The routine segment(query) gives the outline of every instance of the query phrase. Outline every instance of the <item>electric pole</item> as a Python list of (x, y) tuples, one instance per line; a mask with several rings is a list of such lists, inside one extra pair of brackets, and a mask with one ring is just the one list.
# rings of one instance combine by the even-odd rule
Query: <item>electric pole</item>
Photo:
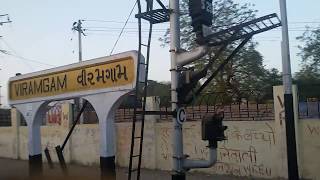
[[(2, 100), (1, 102), (2, 97), (1, 94), (1, 90), (2, 86), (0, 86), (0, 109), (2, 106)], [(1, 69), (0, 68), (0, 70), (1, 70)]]
[(79, 58), (79, 62), (83, 61), (82, 60), (82, 35), (87, 36), (84, 33), (84, 29), (82, 27), (82, 20), (78, 20), (78, 21), (73, 23), (72, 31), (73, 29), (73, 31), (77, 31), (78, 33), (78, 42)]
[[(171, 103), (173, 112), (179, 110), (178, 99), (178, 95), (177, 90), (179, 82), (178, 82), (177, 57), (177, 53), (180, 48), (180, 27), (179, 20), (180, 16), (179, 15), (180, 11), (179, 6), (179, 0), (170, 0), (169, 7), (172, 11), (170, 15), (170, 44), (171, 74)], [(183, 149), (183, 143), (182, 124), (178, 123), (177, 118), (173, 116), (172, 120), (174, 125), (173, 138), (174, 145), (173, 148), (173, 166), (174, 174), (172, 174), (172, 180), (185, 180), (185, 172), (183, 168), (183, 156), (184, 158)]]
[[(82, 35), (85, 36), (87, 36), (84, 33), (84, 29), (82, 27), (82, 20), (78, 20), (78, 21), (73, 23), (72, 31), (73, 29), (73, 31), (77, 31), (78, 33), (78, 49), (79, 57), (78, 55), (79, 61), (80, 62), (82, 62)], [(76, 98), (75, 101), (77, 111), (79, 111), (83, 104), (83, 99), (81, 98)], [(81, 115), (80, 120), (80, 124), (83, 124), (84, 118), (83, 120), (83, 115)]]
[(282, 26), (282, 50), (283, 78), (284, 94), (285, 116), (286, 131), (287, 151), (288, 178), (290, 180), (299, 180), (299, 174), (297, 158), (297, 152), (296, 139), (294, 115), (293, 103), (292, 86), (292, 78), (291, 71), (290, 54), (289, 43), (288, 26), (287, 15), (286, 0), (280, 0), (280, 7)]
[[(12, 21), (10, 19), (8, 14), (0, 14), (0, 26), (4, 26), (3, 25), (8, 23), (12, 23)], [(7, 51), (0, 49), (0, 53), (8, 54), (7, 53)], [(2, 18), (6, 18), (6, 20), (2, 20)], [(1, 39), (3, 37), (1, 36), (0, 36)]]
[[(8, 23), (12, 23), (12, 21), (10, 19), (9, 14), (1, 14), (0, 16), (0, 26), (1, 26)], [(1, 99), (2, 98), (1, 95), (1, 87), (3, 86), (0, 86), (0, 107), (2, 106)], [(3, 53), (7, 54), (7, 51), (0, 49), (0, 53)], [(4, 18), (6, 18), (6, 20), (2, 21), (1, 19)], [(1, 36), (0, 36), (1, 39), (3, 37)]]

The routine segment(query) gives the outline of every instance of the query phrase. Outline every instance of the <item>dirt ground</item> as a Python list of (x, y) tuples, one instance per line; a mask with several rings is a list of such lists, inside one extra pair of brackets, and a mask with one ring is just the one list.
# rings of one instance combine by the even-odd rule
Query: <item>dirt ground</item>
[[(89, 166), (72, 165), (68, 164), (68, 175), (66, 176), (63, 174), (58, 164), (55, 164), (53, 169), (49, 168), (47, 164), (43, 163), (43, 176), (36, 178), (30, 178), (28, 172), (28, 161), (20, 160), (16, 160), (0, 158), (0, 180), (20, 180), (37, 179), (54, 180), (74, 180), (88, 180), (101, 179), (100, 174), (100, 170), (98, 166)], [(147, 170), (143, 169), (141, 173), (141, 180), (171, 180), (171, 172), (165, 171), (159, 171)], [(219, 176), (209, 175), (197, 173), (188, 173), (186, 177), (187, 180), (226, 180), (253, 179), (251, 178), (241, 178), (225, 176)], [(116, 177), (103, 178), (103, 180), (127, 180), (127, 169), (123, 168), (117, 168)]]

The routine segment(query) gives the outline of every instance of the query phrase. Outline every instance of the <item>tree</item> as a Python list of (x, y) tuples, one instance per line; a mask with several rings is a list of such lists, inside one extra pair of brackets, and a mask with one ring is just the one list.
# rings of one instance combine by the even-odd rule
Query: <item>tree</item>
[(148, 80), (148, 83), (147, 96), (159, 96), (160, 98), (160, 106), (163, 107), (169, 107), (170, 105), (170, 90), (171, 86), (169, 82), (159, 82), (152, 80)]
[[(238, 99), (244, 96), (255, 95), (255, 98), (261, 97), (260, 95), (265, 85), (263, 81), (268, 72), (263, 65), (263, 57), (255, 48), (258, 43), (249, 42), (230, 63), (226, 65), (222, 72), (220, 71), (208, 88), (211, 91), (224, 93), (225, 99), (233, 100), (235, 96)], [(253, 10), (254, 5), (250, 4), (244, 4), (240, 5), (232, 0), (214, 0), (213, 5), (213, 22), (212, 31), (216, 32), (246, 21), (251, 20), (255, 17), (256, 10)], [(188, 0), (182, 0), (181, 7), (182, 15), (180, 19), (181, 33), (181, 46), (183, 49), (190, 50), (196, 47), (195, 34), (192, 30), (191, 24), (191, 20), (188, 14)], [(209, 69), (208, 74), (209, 76), (222, 63), (234, 48), (236, 44), (230, 44), (225, 52), (221, 54), (220, 58), (216, 59), (213, 64), (211, 69)], [(213, 47), (211, 53), (206, 56), (201, 60), (193, 64), (196, 70), (201, 70), (208, 61), (212, 60), (219, 47)], [(161, 37), (160, 39), (165, 47), (169, 42), (169, 29), (162, 39)]]
[(148, 80), (148, 83), (147, 96), (152, 96), (169, 97), (170, 95), (170, 83), (166, 82), (159, 82), (152, 80)]
[(271, 69), (266, 71), (266, 75), (263, 78), (262, 82), (261, 82), (264, 86), (262, 87), (263, 91), (261, 94), (261, 99), (268, 100), (273, 99), (273, 86), (282, 85), (282, 76), (278, 69), (273, 68)]
[[(212, 30), (216, 32), (223, 29), (245, 22), (254, 18), (256, 10), (250, 9), (255, 5), (248, 3), (241, 5), (236, 3), (232, 0), (214, 0), (213, 5), (213, 13), (214, 11)], [(180, 4), (180, 10), (182, 14), (180, 17), (180, 23), (181, 43), (181, 47), (187, 50), (192, 49), (197, 46), (195, 39), (195, 34), (192, 30), (191, 23), (191, 19), (188, 13), (188, 0), (182, 0)], [(160, 40), (163, 46), (168, 45), (170, 41), (169, 32), (169, 28), (164, 36)]]
[(319, 71), (315, 70), (315, 68), (311, 66), (307, 65), (304, 65), (302, 69), (298, 72), (295, 75), (295, 79), (294, 81), (296, 85), (297, 83), (299, 90), (299, 96), (300, 100), (305, 100), (308, 98), (312, 98), (319, 97), (320, 87), (320, 75)]
[(295, 83), (297, 83), (299, 88), (299, 94), (301, 99), (318, 97), (320, 89), (320, 27), (314, 30), (310, 30), (307, 26), (307, 30), (300, 36), (295, 39), (300, 41), (304, 44), (298, 47), (301, 51), (297, 54), (301, 57), (301, 61), (302, 69), (295, 74)]
[(320, 69), (319, 70), (320, 64), (320, 28), (313, 30), (309, 30), (311, 29), (307, 28), (307, 31), (304, 32), (302, 36), (297, 37), (297, 41), (298, 40), (305, 44), (297, 47), (301, 50), (299, 54), (302, 59), (302, 65), (304, 66), (304, 70), (307, 70), (319, 73)]

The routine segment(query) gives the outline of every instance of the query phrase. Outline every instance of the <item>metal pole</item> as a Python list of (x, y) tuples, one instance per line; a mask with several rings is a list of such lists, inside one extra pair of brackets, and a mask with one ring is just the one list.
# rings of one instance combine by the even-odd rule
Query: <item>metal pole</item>
[(295, 130), (294, 113), (293, 106), (292, 83), (291, 69), (290, 58), (289, 39), (288, 30), (287, 13), (286, 4), (286, 0), (280, 0), (280, 7), (282, 26), (282, 57), (283, 75), (284, 97), (285, 110), (286, 130), (287, 152), (288, 175), (289, 180), (299, 180), (299, 175), (297, 159), (297, 155), (296, 138)]
[[(81, 20), (78, 20), (77, 28), (78, 32), (78, 40), (79, 42), (78, 41), (79, 47), (79, 62), (82, 62), (82, 24)], [(79, 110), (83, 105), (83, 99), (81, 98), (79, 98), (79, 101), (77, 107), (78, 105), (77, 110)], [(84, 117), (81, 113), (80, 115), (80, 124), (83, 124), (84, 120), (84, 118), (82, 117)]]
[[(1, 94), (1, 90), (2, 86), (0, 86), (0, 108), (2, 106), (1, 99), (2, 98)], [(1, 70), (1, 69), (0, 68), (0, 70)]]
[[(178, 101), (177, 94), (178, 81), (177, 62), (177, 52), (180, 48), (180, 35), (179, 12), (179, 0), (170, 0), (169, 7), (171, 11), (170, 18), (170, 45), (171, 67), (171, 91), (172, 111), (175, 112), (179, 108), (177, 102)], [(173, 127), (173, 169), (172, 180), (185, 180), (185, 173), (183, 167), (183, 153), (182, 124), (178, 123), (176, 117), (172, 117), (174, 129)]]
[(82, 60), (82, 40), (81, 38), (82, 34), (81, 36), (82, 30), (82, 24), (81, 20), (78, 20), (78, 34), (79, 48), (79, 62), (83, 61)]

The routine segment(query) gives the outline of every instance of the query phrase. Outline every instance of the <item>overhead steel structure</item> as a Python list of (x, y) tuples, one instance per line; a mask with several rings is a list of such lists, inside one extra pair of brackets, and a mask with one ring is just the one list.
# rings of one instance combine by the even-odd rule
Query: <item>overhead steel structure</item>
[[(183, 140), (182, 129), (183, 123), (179, 116), (179, 112), (183, 112), (183, 107), (191, 103), (213, 79), (219, 72), (223, 71), (224, 67), (232, 60), (242, 47), (256, 34), (264, 32), (281, 26), (280, 21), (276, 14), (272, 14), (265, 16), (215, 32), (211, 29), (213, 14), (212, 0), (189, 0), (189, 13), (192, 19), (192, 25), (197, 38), (198, 47), (190, 51), (183, 50), (180, 46), (180, 24), (179, 19), (180, 15), (179, 0), (170, 0), (168, 10), (160, 0), (156, 0), (159, 9), (153, 9), (153, 0), (148, 0), (144, 1), (146, 10), (142, 13), (142, 7), (141, 0), (138, 0), (138, 12), (137, 16), (139, 25), (139, 54), (145, 45), (147, 52), (146, 62), (142, 63), (146, 68), (145, 82), (137, 82), (135, 94), (136, 104), (134, 111), (132, 130), (131, 146), (128, 179), (130, 180), (134, 177), (132, 173), (136, 172), (136, 179), (140, 179), (144, 123), (144, 116), (151, 114), (162, 114), (162, 112), (150, 112), (145, 110), (145, 106), (148, 72), (148, 68), (150, 53), (150, 46), (152, 31), (152, 25), (155, 24), (170, 21), (170, 48), (171, 66), (170, 70), (171, 74), (171, 100), (172, 110), (170, 113), (173, 117), (173, 169), (172, 180), (184, 180), (186, 171), (193, 168), (206, 168), (211, 166), (216, 162), (217, 154), (217, 142), (225, 139), (224, 131), (227, 127), (222, 124), (223, 118), (218, 114), (203, 119), (202, 124), (202, 140), (207, 140), (209, 144), (209, 160), (192, 160), (187, 158), (188, 156), (183, 153)], [(196, 72), (187, 72), (190, 66), (193, 62), (202, 58), (209, 53), (212, 49), (219, 49), (214, 53), (214, 57), (208, 60), (204, 68)], [(149, 35), (147, 44), (142, 43), (141, 19), (149, 21)], [(230, 52), (229, 54), (207, 78), (209, 70), (212, 68), (214, 62), (219, 58), (221, 59), (220, 54)], [(141, 120), (141, 128), (138, 137), (135, 132), (136, 128), (136, 122)], [(137, 141), (139, 139), (138, 154), (134, 154)], [(203, 83), (197, 89), (197, 85), (200, 79), (203, 79)], [(138, 158), (138, 161), (134, 167), (134, 158)], [(229, 48), (234, 48), (231, 52)], [(137, 110), (140, 106), (141, 110)]]
[[(146, 53), (145, 62), (139, 55), (138, 62), (140, 67), (146, 71), (142, 72), (137, 68), (137, 75), (138, 77), (143, 73), (145, 78), (141, 81), (142, 80), (137, 79), (136, 86), (136, 90), (132, 96), (135, 102), (133, 119), (132, 124), (132, 130), (130, 151), (130, 155), (128, 175), (128, 179), (130, 180), (136, 177), (136, 179), (140, 179), (140, 174), (142, 155), (143, 140), (144, 128), (145, 115), (150, 113), (146, 112), (146, 100), (148, 84), (149, 61), (150, 55), (150, 49), (153, 25), (158, 23), (169, 22), (169, 11), (163, 4), (160, 0), (156, 0), (157, 4), (155, 7), (161, 7), (158, 9), (153, 9), (154, 7), (153, 0), (146, 0), (144, 4), (139, 0), (137, 0), (138, 10), (138, 14), (135, 16), (138, 20), (139, 39), (138, 52), (140, 54)], [(145, 20), (149, 22), (148, 31), (148, 37), (145, 43), (142, 34), (142, 20)], [(140, 129), (138, 133), (136, 133), (136, 129)], [(140, 128), (136, 127), (140, 125)]]

